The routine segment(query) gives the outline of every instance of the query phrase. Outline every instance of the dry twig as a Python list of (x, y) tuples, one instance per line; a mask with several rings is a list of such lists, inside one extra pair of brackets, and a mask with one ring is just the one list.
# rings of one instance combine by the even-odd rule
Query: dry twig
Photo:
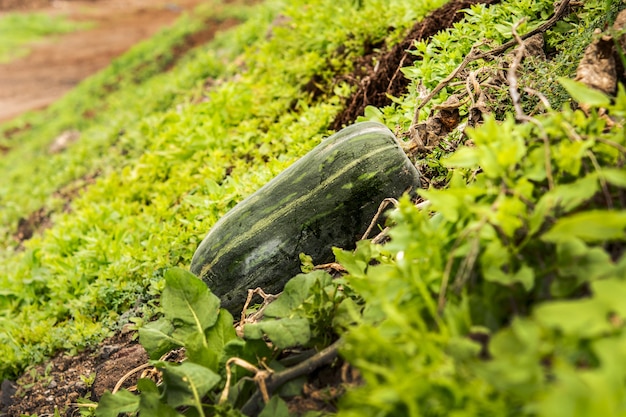
[(338, 349), (341, 343), (341, 339), (338, 340), (315, 355), (297, 365), (280, 372), (272, 373), (268, 371), (258, 371), (257, 375), (261, 372), (263, 377), (262, 380), (263, 386), (260, 385), (260, 379), (254, 378), (259, 385), (259, 389), (246, 403), (241, 409), (242, 413), (249, 416), (255, 416), (260, 412), (261, 406), (261, 399), (267, 402), (272, 393), (281, 386), (288, 382), (301, 376), (306, 375), (321, 367), (332, 363), (338, 355)]
[[(243, 337), (243, 327), (247, 324), (256, 322), (263, 316), (265, 308), (281, 294), (267, 294), (259, 287), (253, 290), (249, 288), (247, 298), (241, 313), (240, 321), (235, 327), (236, 332), (239, 337)], [(255, 295), (259, 295), (263, 298), (263, 302), (260, 308), (252, 314), (246, 317), (246, 311)]]
[(495, 57), (500, 55), (523, 40), (546, 31), (556, 24), (563, 16), (566, 12), (571, 0), (562, 0), (558, 7), (550, 18), (544, 23), (535, 29), (529, 32), (490, 50), (486, 51), (481, 51), (477, 49), (480, 45), (473, 46), (468, 54), (461, 63), (422, 100), (416, 108), (409, 132), (411, 140), (417, 141), (419, 140), (416, 129), (419, 119), (419, 113), (424, 106), (429, 102), (461, 72), (466, 68), (469, 63), (480, 59), (487, 60), (491, 60)]

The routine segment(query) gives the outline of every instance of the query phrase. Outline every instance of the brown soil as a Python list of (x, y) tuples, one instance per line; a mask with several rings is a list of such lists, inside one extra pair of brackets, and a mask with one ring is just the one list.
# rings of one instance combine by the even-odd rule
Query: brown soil
[(60, 36), (51, 37), (32, 46), (30, 54), (22, 58), (0, 66), (0, 122), (14, 117), (26, 111), (43, 108), (58, 99), (86, 77), (107, 66), (111, 59), (117, 57), (136, 43), (151, 36), (159, 30), (172, 23), (183, 11), (190, 10), (204, 0), (93, 0), (89, 1), (31, 0), (0, 0), (0, 16), (9, 11), (33, 11), (44, 12), (53, 15), (65, 15), (74, 20), (91, 22), (95, 25), (92, 29), (75, 32)]

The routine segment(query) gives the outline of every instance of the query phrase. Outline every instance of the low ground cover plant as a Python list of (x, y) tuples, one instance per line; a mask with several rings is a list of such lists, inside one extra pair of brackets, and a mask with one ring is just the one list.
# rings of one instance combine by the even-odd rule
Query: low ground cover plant
[[(251, 11), (236, 10), (245, 23), (184, 59), (171, 73), (156, 74), (105, 96), (107, 105), (164, 84), (173, 90), (146, 97), (163, 105), (128, 113), (101, 144), (99, 161), (71, 179), (95, 171), (97, 179), (71, 201), (71, 211), (56, 210), (48, 192), (68, 180), (51, 183), (28, 203), (33, 210), (43, 205), (52, 209), (53, 226), (18, 246), (6, 244), (2, 257), (0, 369), (8, 377), (60, 348), (79, 350), (127, 321), (130, 308), (139, 328), (139, 337), (160, 377), (139, 379), (138, 392), (105, 393), (94, 413), (103, 416), (131, 413), (162, 415), (289, 415), (293, 397), (301, 394), (307, 369), (333, 365), (358, 372), (358, 382), (340, 378), (341, 395), (325, 397), (338, 415), (497, 415), (562, 416), (619, 415), (623, 409), (624, 376), (619, 366), (623, 349), (626, 216), (624, 205), (626, 139), (623, 129), (626, 93), (621, 84), (609, 95), (572, 79), (585, 48), (603, 35), (619, 39), (620, 28), (594, 35), (595, 28), (610, 28), (623, 5), (614, 1), (592, 1), (581, 4), (517, 1), (470, 7), (463, 20), (410, 50), (420, 58), (401, 72), (412, 81), (405, 95), (383, 108), (368, 107), (361, 119), (380, 120), (399, 134), (424, 175), (425, 187), (418, 192), (423, 203), (400, 198), (380, 236), (356, 242), (356, 249), (335, 248), (336, 265), (319, 269), (303, 254), (303, 273), (291, 279), (280, 296), (247, 312), (238, 325), (207, 287), (187, 270), (193, 252), (208, 229), (237, 202), (267, 182), (322, 139), (352, 90), (343, 80), (369, 45), (396, 41), (410, 24), (441, 4), (395, 2), (383, 9), (377, 2), (319, 2), (306, 4), (268, 2)], [(0, 188), (0, 198), (15, 211), (4, 211), (2, 225), (6, 237), (19, 220), (11, 187), (21, 187), (17, 170), (11, 185)], [(528, 55), (531, 46), (520, 38), (539, 27), (545, 56)], [(77, 143), (62, 158), (91, 161), (90, 145)], [(0, 159), (3, 170), (20, 151), (46, 141), (32, 137)], [(166, 361), (162, 356), (173, 349), (184, 348), (186, 360)], [(436, 134), (433, 125), (452, 118), (445, 136)], [(172, 85), (189, 90), (181, 96)]]

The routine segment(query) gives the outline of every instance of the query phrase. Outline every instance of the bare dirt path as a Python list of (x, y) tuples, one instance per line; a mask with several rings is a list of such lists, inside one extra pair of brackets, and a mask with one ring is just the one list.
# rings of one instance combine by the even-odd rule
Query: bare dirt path
[(26, 111), (43, 108), (58, 99), (82, 80), (88, 76), (107, 66), (110, 61), (124, 52), (134, 44), (151, 36), (159, 30), (170, 24), (184, 11), (190, 10), (204, 0), (93, 0), (89, 1), (11, 0), (0, 0), (0, 16), (9, 11), (38, 11), (54, 15), (63, 14), (74, 20), (94, 22), (94, 28), (49, 38), (32, 46), (30, 54), (22, 58), (0, 66), (0, 122), (8, 120)]

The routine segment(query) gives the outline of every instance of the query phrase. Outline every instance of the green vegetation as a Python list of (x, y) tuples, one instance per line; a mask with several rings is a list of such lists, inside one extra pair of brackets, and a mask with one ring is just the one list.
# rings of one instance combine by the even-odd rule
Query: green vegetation
[[(428, 152), (422, 148), (418, 163), (441, 187), (419, 191), (429, 206), (421, 209), (404, 197), (391, 215), (388, 244), (360, 241), (355, 251), (335, 249), (336, 260), (348, 272), (337, 280), (321, 270), (293, 277), (277, 300), (265, 307), (263, 318), (234, 331), (231, 317), (199, 280), (185, 271), (200, 240), (224, 213), (319, 143), (351, 90), (343, 81), (368, 45), (397, 41), (412, 23), (445, 2), (312, 1), (268, 2), (251, 8), (219, 9), (187, 17), (176, 28), (137, 48), (47, 111), (0, 126), (5, 131), (24, 129), (1, 140), (11, 150), (0, 158), (0, 193), (0, 234), (6, 239), (0, 255), (0, 373), (11, 377), (60, 348), (75, 350), (92, 344), (137, 315), (141, 342), (163, 374), (163, 385), (141, 379), (139, 397), (124, 391), (104, 396), (96, 413), (101, 416), (139, 411), (161, 415), (237, 415), (264, 406), (250, 375), (265, 375), (265, 366), (284, 377), (280, 354), (293, 347), (335, 350), (362, 374), (364, 385), (350, 389), (338, 404), (341, 416), (578, 416), (623, 415), (626, 377), (619, 364), (625, 355), (626, 237), (626, 137), (624, 133), (626, 92), (621, 85), (614, 99), (570, 80), (595, 27), (609, 27), (622, 4), (616, 1), (587, 1), (545, 34), (550, 59), (528, 59), (521, 67), (519, 82), (526, 90), (516, 113), (508, 85), (491, 76), (511, 64), (511, 56), (471, 62), (459, 82), (448, 83), (419, 114), (422, 121), (452, 96), (474, 95), (457, 107), (464, 122), (486, 96), (480, 120), (462, 134), (455, 131)], [(409, 132), (422, 86), (430, 91), (462, 62), (474, 45), (484, 51), (512, 39), (512, 26), (523, 20), (517, 30), (524, 34), (550, 18), (553, 1), (509, 0), (490, 7), (476, 6), (454, 27), (416, 45), (417, 62), (402, 71), (412, 82), (407, 94), (383, 109), (367, 108), (365, 119), (376, 119), (401, 132)], [(218, 20), (235, 13), (243, 23), (175, 62), (166, 53), (209, 18)], [(18, 246), (12, 236), (24, 214), (39, 210), (51, 215), (51, 227)], [(51, 154), (45, 149), (58, 133), (78, 128), (82, 138), (61, 153)], [(185, 346), (188, 360), (180, 365), (159, 360), (162, 354), (177, 346)], [(289, 415), (284, 401), (274, 394), (261, 415)], [(79, 194), (69, 204), (63, 199), (70, 189)], [(301, 384), (291, 381), (283, 390), (294, 392)], [(34, 166), (19, 164), (26, 158), (38, 161)], [(313, 267), (304, 255), (303, 271)], [(88, 109), (96, 115), (89, 119), (81, 117)], [(480, 88), (465, 82), (474, 76)], [(548, 104), (539, 108), (538, 95)]]
[(62, 16), (53, 17), (47, 14), (39, 13), (8, 13), (0, 18), (0, 63), (5, 63), (21, 56), (26, 55), (29, 51), (29, 45), (48, 36), (53, 35), (66, 33), (78, 30), (90, 28), (92, 24), (85, 22), (78, 22), (72, 21)]
[[(295, 4), (270, 3), (251, 9), (236, 8), (237, 16), (247, 21), (233, 31), (225, 33), (177, 62), (168, 72), (159, 72), (173, 62), (166, 54), (185, 41), (185, 37), (205, 24), (233, 15), (217, 7), (183, 18), (175, 27), (136, 47), (105, 70), (90, 79), (43, 114), (37, 114), (6, 124), (3, 131), (26, 129), (2, 141), (11, 150), (0, 159), (3, 181), (0, 185), (0, 229), (4, 244), (0, 274), (1, 373), (14, 374), (27, 364), (38, 362), (58, 348), (77, 349), (96, 341), (120, 326), (120, 315), (137, 305), (138, 312), (151, 308), (163, 285), (162, 268), (189, 264), (193, 252), (210, 226), (239, 200), (261, 186), (321, 140), (347, 91), (346, 86), (331, 86), (333, 73), (324, 73), (328, 56), (343, 43), (347, 47), (336, 71), (350, 71), (350, 57), (358, 56), (368, 35), (366, 23), (386, 29), (393, 23), (400, 29), (428, 11), (428, 7), (405, 14), (406, 5), (401, 1), (381, 14), (376, 3), (358, 9), (356, 4), (325, 1), (313, 8)], [(50, 214), (53, 227), (29, 240), (19, 249), (12, 236), (22, 217), (41, 209)], [(79, 129), (82, 138), (62, 153), (50, 154), (47, 147), (62, 131)], [(332, 32), (320, 37), (340, 9), (346, 20), (368, 18), (359, 37), (346, 25), (332, 26)], [(316, 98), (302, 90), (316, 73), (327, 94)], [(265, 36), (279, 10), (290, 15), (289, 28), (274, 24), (271, 37)], [(64, 195), (71, 192), (79, 194), (66, 209)], [(96, 183), (82, 189), (90, 177), (97, 177)], [(395, 17), (407, 15), (403, 23)], [(208, 91), (203, 84), (215, 84)], [(321, 8), (326, 15), (316, 16)]]

